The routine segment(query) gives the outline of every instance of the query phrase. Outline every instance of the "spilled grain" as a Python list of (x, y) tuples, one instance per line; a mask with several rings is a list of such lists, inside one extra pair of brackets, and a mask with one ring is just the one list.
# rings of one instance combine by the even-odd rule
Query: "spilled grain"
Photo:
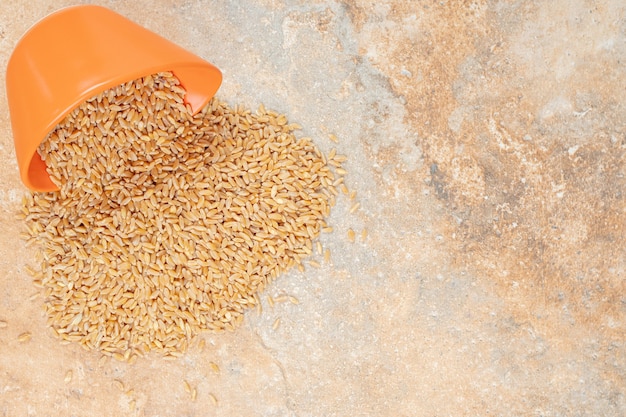
[(309, 138), (296, 138), (292, 132), (301, 127), (260, 106), (255, 114), (241, 107), (232, 108), (214, 98), (194, 117), (184, 107), (184, 91), (172, 73), (161, 73), (113, 87), (74, 109), (45, 139), (39, 150), (59, 191), (26, 195), (22, 213), (28, 231), (23, 238), (40, 247), (40, 265), (32, 270), (43, 293), (48, 323), (63, 343), (76, 343), (123, 361), (131, 361), (151, 351), (161, 352), (166, 360), (178, 358), (198, 332), (232, 330), (241, 324), (246, 309), (261, 305), (256, 295), (285, 271), (296, 265), (303, 271), (302, 260), (311, 255), (313, 242), (321, 232), (333, 231), (324, 222), (335, 202), (334, 175), (326, 159)]

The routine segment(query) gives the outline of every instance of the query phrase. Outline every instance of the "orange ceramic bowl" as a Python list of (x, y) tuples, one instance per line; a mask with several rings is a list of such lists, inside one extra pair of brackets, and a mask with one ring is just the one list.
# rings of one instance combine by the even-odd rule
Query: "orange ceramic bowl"
[(201, 109), (213, 96), (219, 88), (222, 78), (221, 72), (214, 66), (184, 49), (106, 8), (91, 5), (70, 7), (56, 12), (46, 17), (33, 26), (18, 43), (8, 62), (6, 78), (8, 100), (17, 159), (21, 178), (25, 185), (34, 191), (53, 191), (59, 189), (50, 179), (44, 163), (37, 152), (39, 145), (58, 123), (76, 107), (88, 99), (109, 88), (144, 76), (163, 71), (172, 71), (186, 90), (185, 99), (195, 113)]

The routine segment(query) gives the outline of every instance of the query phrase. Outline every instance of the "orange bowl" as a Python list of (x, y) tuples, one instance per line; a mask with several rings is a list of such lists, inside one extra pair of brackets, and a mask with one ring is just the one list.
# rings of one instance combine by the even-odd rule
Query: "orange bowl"
[(104, 7), (88, 5), (65, 8), (46, 17), (34, 25), (17, 44), (8, 62), (6, 77), (7, 94), (16, 153), (21, 179), (27, 187), (35, 191), (54, 191), (59, 188), (51, 181), (46, 169), (46, 165), (37, 152), (39, 145), (61, 120), (81, 103), (107, 89), (129, 81), (162, 71), (171, 71), (180, 81), (186, 92), (185, 100), (195, 114), (212, 98), (221, 84), (222, 76), (219, 69), (195, 55), (118, 14)]

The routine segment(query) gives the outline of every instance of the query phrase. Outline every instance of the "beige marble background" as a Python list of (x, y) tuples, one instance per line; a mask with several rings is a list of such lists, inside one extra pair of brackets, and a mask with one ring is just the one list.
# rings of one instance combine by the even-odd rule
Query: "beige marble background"
[[(180, 0), (104, 0), (96, 3), (107, 6), (213, 62), (225, 73), (219, 98), (254, 108), (261, 103), (286, 114), (326, 152), (334, 146), (349, 156), (347, 184), (357, 191), (361, 209), (350, 215), (348, 199), (340, 200), (330, 216), (336, 231), (321, 240), (333, 253), (332, 264), (283, 275), (268, 289), (268, 294), (292, 294), (301, 304), (284, 303), (248, 314), (242, 327), (233, 333), (203, 335), (206, 347), (193, 346), (181, 360), (169, 362), (150, 356), (132, 365), (100, 360), (99, 354), (59, 343), (45, 326), (40, 299), (25, 270), (34, 253), (17, 239), (22, 224), (13, 218), (25, 189), (18, 178), (5, 91), (0, 89), (0, 319), (8, 323), (0, 332), (0, 416), (510, 416), (626, 416), (626, 93), (626, 5), (620, 0), (491, 1), (327, 0), (244, 0), (240, 1)], [(0, 4), (0, 74), (4, 74), (11, 51), (22, 34), (39, 19), (62, 6), (87, 2), (63, 0), (3, 0)], [(369, 230), (366, 241), (348, 242), (346, 230)], [(184, 389), (183, 379), (198, 389), (195, 403)], [(34, 334), (31, 341), (19, 344), (17, 336), (26, 330)], [(336, 146), (327, 138), (333, 132), (341, 142)], [(113, 384), (116, 378), (126, 385), (123, 392)], [(210, 361), (220, 365), (219, 375), (210, 368)]]

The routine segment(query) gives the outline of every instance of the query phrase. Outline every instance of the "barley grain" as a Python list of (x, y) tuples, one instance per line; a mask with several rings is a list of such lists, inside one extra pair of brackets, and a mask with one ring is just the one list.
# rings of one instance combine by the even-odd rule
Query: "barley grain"
[(337, 138), (334, 134), (328, 134), (329, 138), (332, 142), (337, 143), (339, 142)]
[(348, 239), (350, 242), (354, 242), (355, 240), (355, 234), (354, 230), (350, 228), (349, 230), (348, 228), (347, 235)]
[(352, 214), (356, 212), (359, 208), (360, 206), (360, 202), (359, 204), (358, 202), (351, 206), (351, 207), (349, 211)]
[(273, 331), (274, 330), (278, 330), (277, 329), (279, 326), (281, 322), (280, 318), (277, 318), (274, 322), (272, 326)]
[(65, 375), (64, 380), (65, 383), (67, 383), (71, 382), (72, 378), (73, 378), (73, 374), (72, 370), (68, 370)]
[(211, 402), (215, 407), (218, 403), (218, 401), (216, 397), (211, 393), (208, 394), (208, 395)]
[(187, 380), (183, 380), (184, 388), (187, 393), (191, 393), (192, 389), (190, 385)]
[(325, 263), (329, 263), (330, 261), (330, 256), (331, 254), (330, 249), (326, 249), (324, 253), (324, 261)]

